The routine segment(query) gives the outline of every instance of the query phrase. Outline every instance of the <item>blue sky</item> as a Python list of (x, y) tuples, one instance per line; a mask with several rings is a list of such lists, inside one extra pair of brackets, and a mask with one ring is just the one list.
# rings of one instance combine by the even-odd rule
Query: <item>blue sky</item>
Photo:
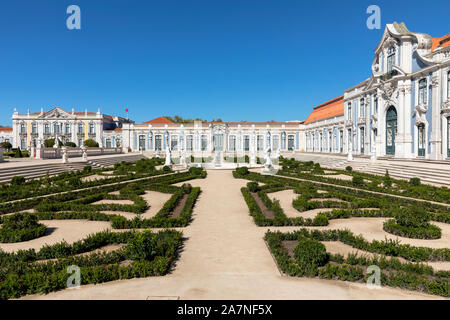
[[(84, 1), (46, 0), (3, 0), (0, 4), (0, 124), (9, 125), (14, 106), (23, 114), (29, 108), (34, 112), (57, 106), (68, 109), (96, 111), (99, 106), (104, 113), (124, 116), (127, 106), (131, 118), (139, 123), (162, 115), (178, 115), (188, 118), (200, 117), (209, 120), (221, 117), (225, 121), (304, 120), (314, 106), (341, 94), (344, 90), (369, 76), (374, 50), (384, 30), (369, 30), (366, 26), (366, 9), (371, 3), (381, 6), (381, 24), (404, 21), (411, 31), (427, 33), (437, 38), (450, 32), (449, 13), (450, 1), (356, 1), (216, 0), (88, 0)], [(66, 25), (66, 7), (75, 3), (81, 7), (82, 30), (67, 30)]]

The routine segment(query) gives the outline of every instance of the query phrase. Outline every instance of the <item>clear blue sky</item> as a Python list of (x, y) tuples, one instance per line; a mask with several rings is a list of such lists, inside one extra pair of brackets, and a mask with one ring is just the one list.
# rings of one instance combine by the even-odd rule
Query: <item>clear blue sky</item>
[[(305, 120), (313, 106), (343, 93), (344, 89), (352, 86), (369, 76), (374, 49), (384, 31), (366, 29), (366, 9), (371, 3), (381, 6), (382, 24), (404, 21), (411, 31), (427, 33), (436, 37), (450, 32), (450, 1), (393, 1), (357, 0), (353, 1), (219, 0), (71, 0), (2, 0), (0, 4), (0, 124), (9, 125), (14, 106), (24, 114), (29, 107), (34, 112), (57, 106), (69, 109), (96, 111), (99, 106), (104, 113), (124, 116), (128, 106), (132, 120), (141, 122), (163, 115), (177, 115), (190, 118), (200, 117), (209, 120), (220, 117), (225, 121)], [(72, 3), (81, 7), (82, 30), (69, 31), (66, 27), (66, 9)]]

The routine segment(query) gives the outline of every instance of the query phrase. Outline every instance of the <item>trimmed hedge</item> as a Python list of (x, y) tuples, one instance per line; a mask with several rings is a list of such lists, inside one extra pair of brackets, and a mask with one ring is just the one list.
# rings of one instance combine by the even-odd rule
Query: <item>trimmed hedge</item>
[(33, 239), (40, 237), (44, 235), (46, 231), (46, 226), (38, 223), (37, 217), (31, 214), (18, 213), (13, 215), (6, 217), (2, 220), (2, 225), (0, 229), (0, 242), (6, 243), (19, 242), (27, 241)]

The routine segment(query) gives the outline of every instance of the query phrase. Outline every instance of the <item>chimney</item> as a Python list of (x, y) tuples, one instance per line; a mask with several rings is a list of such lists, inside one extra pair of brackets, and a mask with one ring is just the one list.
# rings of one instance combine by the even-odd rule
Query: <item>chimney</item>
[(40, 114), (43, 115), (44, 111), (42, 106), (41, 108), (41, 110)]

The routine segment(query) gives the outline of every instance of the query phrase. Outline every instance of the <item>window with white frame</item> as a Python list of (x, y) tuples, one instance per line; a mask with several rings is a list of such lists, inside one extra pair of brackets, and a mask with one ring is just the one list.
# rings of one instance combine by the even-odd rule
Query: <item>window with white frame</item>
[(176, 151), (178, 150), (178, 136), (174, 135), (171, 135), (171, 150)]
[(79, 134), (83, 134), (84, 130), (84, 128), (83, 124), (79, 123), (81, 124), (78, 124), (78, 132)]
[(193, 136), (191, 135), (187, 135), (186, 138), (186, 150), (191, 151), (193, 150)]
[(50, 134), (50, 128), (49, 124), (44, 124), (44, 134)]
[(364, 102), (364, 98), (361, 98), (360, 101), (360, 108), (359, 115), (360, 117), (364, 117), (365, 115), (365, 109)]
[(236, 136), (234, 135), (230, 135), (229, 138), (229, 151), (235, 151), (236, 149)]
[(89, 134), (94, 134), (95, 132), (95, 125), (94, 123), (90, 123), (89, 126)]
[(201, 151), (206, 151), (207, 149), (207, 144), (208, 146), (207, 139), (207, 135), (202, 135), (201, 138)]
[(395, 46), (393, 46), (388, 50), (387, 61), (387, 72), (391, 72), (393, 69), (394, 63), (395, 65), (395, 60), (396, 50)]
[(37, 127), (36, 123), (33, 123), (31, 127), (31, 133), (33, 134), (37, 134)]
[(279, 135), (274, 135), (273, 138), (273, 150), (275, 150), (275, 151), (279, 149)]
[(65, 125), (65, 134), (70, 134), (71, 132), (71, 127), (69, 123), (68, 123), (66, 124)]
[(450, 99), (450, 70), (447, 74), (447, 99)]
[(288, 135), (288, 149), (289, 151), (293, 151), (294, 149), (294, 135)]
[(22, 150), (27, 148), (26, 141), (26, 139), (21, 139), (21, 148)]
[(162, 149), (162, 139), (161, 135), (156, 135), (155, 138), (155, 150), (157, 151), (161, 151)]
[(257, 138), (257, 150), (260, 151), (264, 149), (263, 144), (264, 140), (264, 136), (262, 135), (258, 135)]
[(427, 104), (427, 80), (424, 78), (419, 81), (419, 87), (418, 100), (418, 104)]
[(250, 141), (250, 137), (247, 135), (245, 135), (244, 138), (244, 151), (249, 151)]
[(26, 127), (24, 123), (21, 123), (20, 126), (20, 132), (21, 134), (25, 134), (26, 132)]
[(376, 97), (374, 97), (374, 107), (373, 111), (374, 109), (374, 113), (375, 115), (378, 111), (378, 98)]
[(348, 103), (347, 112), (347, 119), (350, 120), (352, 119), (352, 103), (350, 102)]

